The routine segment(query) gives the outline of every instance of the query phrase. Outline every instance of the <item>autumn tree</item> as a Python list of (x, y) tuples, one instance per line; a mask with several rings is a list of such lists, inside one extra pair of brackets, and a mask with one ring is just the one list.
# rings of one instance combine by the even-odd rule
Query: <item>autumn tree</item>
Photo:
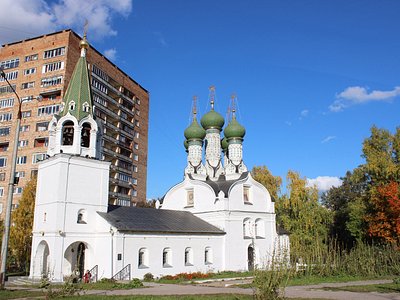
[(254, 166), (251, 172), (252, 177), (257, 181), (266, 187), (274, 201), (278, 199), (281, 189), (282, 182), (282, 178), (278, 176), (274, 176), (265, 165), (261, 166)]
[(18, 269), (28, 271), (29, 269), (29, 263), (31, 250), (32, 232), (34, 213), (34, 209), (36, 193), (36, 185), (37, 181), (35, 176), (25, 185), (22, 196), (19, 202), (19, 206), (12, 212), (12, 226), (10, 230), (10, 252), (12, 260), (16, 265)]
[(278, 223), (290, 232), (291, 254), (294, 258), (299, 257), (303, 254), (311, 249), (318, 247), (324, 247), (328, 232), (328, 227), (332, 220), (330, 211), (319, 203), (318, 189), (315, 187), (308, 187), (306, 178), (302, 178), (299, 173), (290, 170), (287, 175), (287, 191), (276, 203), (276, 211)]

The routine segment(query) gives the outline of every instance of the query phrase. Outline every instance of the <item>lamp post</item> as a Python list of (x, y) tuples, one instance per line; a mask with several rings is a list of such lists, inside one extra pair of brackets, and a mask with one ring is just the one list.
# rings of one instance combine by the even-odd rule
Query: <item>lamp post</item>
[(6, 270), (7, 254), (11, 221), (11, 212), (13, 197), (13, 191), (14, 185), (16, 164), (18, 147), (20, 126), (21, 118), (21, 101), (18, 95), (15, 90), (6, 77), (6, 75), (3, 70), (3, 68), (0, 68), (0, 76), (5, 80), (16, 96), (18, 101), (18, 111), (15, 132), (14, 144), (13, 148), (12, 157), (11, 169), (8, 186), (8, 194), (6, 206), (6, 212), (5, 219), (3, 236), (2, 241), (1, 256), (0, 275), (0, 289), (5, 289), (5, 274)]

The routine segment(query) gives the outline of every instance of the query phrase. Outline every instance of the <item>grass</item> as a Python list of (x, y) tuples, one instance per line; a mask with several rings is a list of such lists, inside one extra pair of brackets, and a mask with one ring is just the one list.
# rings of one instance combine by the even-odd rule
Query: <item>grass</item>
[(369, 277), (363, 276), (342, 275), (332, 276), (334, 275), (328, 276), (308, 275), (306, 276), (296, 277), (290, 278), (288, 282), (288, 286), (305, 285), (310, 285), (322, 283), (332, 283), (341, 282), (360, 281), (364, 280), (383, 279), (392, 279), (396, 276), (391, 276), (387, 275), (383, 276), (367, 276)]
[(34, 297), (38, 297), (46, 295), (41, 291), (16, 290), (12, 290), (8, 289), (5, 290), (0, 290), (0, 299), (4, 300), (21, 298)]
[(162, 296), (140, 295), (134, 296), (136, 295), (122, 296), (113, 296), (91, 295), (84, 295), (73, 297), (67, 297), (63, 299), (95, 300), (114, 300), (112, 299), (125, 300), (133, 299), (138, 300), (149, 300), (153, 299), (162, 300), (172, 300), (176, 299), (185, 300), (208, 299), (234, 300), (248, 300), (253, 299), (253, 295), (243, 295), (227, 294), (223, 295), (219, 294), (213, 295), (180, 295)]
[(386, 284), (376, 284), (372, 285), (354, 286), (338, 287), (334, 287), (324, 288), (324, 290), (339, 291), (361, 292), (362, 293), (372, 292), (387, 293), (399, 293), (400, 291), (400, 284), (392, 283), (388, 283)]

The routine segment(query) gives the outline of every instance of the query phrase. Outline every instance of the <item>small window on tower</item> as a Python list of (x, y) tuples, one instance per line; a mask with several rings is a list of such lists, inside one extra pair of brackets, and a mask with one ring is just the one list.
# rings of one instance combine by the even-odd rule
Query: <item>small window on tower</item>
[(250, 187), (248, 186), (243, 186), (243, 200), (245, 204), (251, 204), (250, 191)]
[(75, 102), (73, 101), (72, 100), (69, 104), (69, 110), (75, 110)]
[(83, 105), (83, 111), (89, 113), (90, 112), (90, 108), (88, 103), (86, 101)]
[(87, 224), (87, 220), (86, 211), (83, 209), (82, 209), (78, 211), (77, 219), (77, 223), (80, 224)]
[(191, 190), (187, 190), (187, 207), (193, 207), (194, 205), (194, 193), (193, 189), (189, 189)]

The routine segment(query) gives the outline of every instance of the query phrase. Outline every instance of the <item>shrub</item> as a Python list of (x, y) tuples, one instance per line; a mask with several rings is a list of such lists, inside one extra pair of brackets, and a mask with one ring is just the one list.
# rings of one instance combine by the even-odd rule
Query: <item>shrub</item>
[(154, 279), (154, 277), (152, 273), (147, 273), (143, 276), (143, 280), (146, 281), (153, 281)]
[(130, 282), (126, 284), (129, 288), (139, 288), (143, 287), (143, 284), (140, 279), (136, 278), (133, 278)]

